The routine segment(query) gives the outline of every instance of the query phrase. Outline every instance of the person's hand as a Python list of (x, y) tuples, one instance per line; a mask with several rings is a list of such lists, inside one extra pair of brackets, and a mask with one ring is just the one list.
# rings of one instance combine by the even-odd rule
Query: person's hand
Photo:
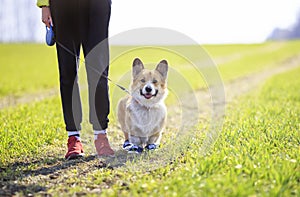
[(50, 9), (49, 7), (42, 7), (42, 21), (49, 29), (51, 24), (52, 25), (53, 25), (52, 20)]

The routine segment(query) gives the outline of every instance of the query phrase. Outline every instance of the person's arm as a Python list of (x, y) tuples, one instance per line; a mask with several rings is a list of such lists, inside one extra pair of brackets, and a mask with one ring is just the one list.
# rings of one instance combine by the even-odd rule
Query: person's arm
[(49, 0), (37, 0), (37, 6), (41, 8), (42, 8), (42, 22), (48, 27), (53, 24), (52, 21), (51, 14), (49, 6)]

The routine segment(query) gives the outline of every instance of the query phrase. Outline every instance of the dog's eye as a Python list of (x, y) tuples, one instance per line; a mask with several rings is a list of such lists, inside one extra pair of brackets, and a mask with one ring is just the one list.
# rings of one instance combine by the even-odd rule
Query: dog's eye
[(141, 79), (141, 82), (144, 83), (147, 81), (145, 79)]
[(155, 85), (158, 81), (155, 79), (153, 79), (152, 83), (153, 82)]

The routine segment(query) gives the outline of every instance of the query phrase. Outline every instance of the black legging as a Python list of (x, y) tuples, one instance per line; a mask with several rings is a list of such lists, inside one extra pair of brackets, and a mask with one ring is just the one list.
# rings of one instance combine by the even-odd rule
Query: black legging
[[(75, 55), (80, 55), (80, 46), (82, 45), (84, 54), (88, 81), (89, 93), (90, 122), (95, 130), (107, 129), (109, 109), (109, 100), (107, 79), (101, 75), (107, 76), (109, 63), (108, 30), (110, 16), (111, 0), (50, 0), (50, 8), (53, 21), (54, 30), (57, 44), (56, 44), (60, 78), (60, 88), (63, 112), (67, 131), (76, 131), (81, 130), (82, 114), (81, 102), (80, 98), (77, 73), (78, 69), (77, 61)], [(67, 51), (64, 47), (73, 52), (73, 54)]]

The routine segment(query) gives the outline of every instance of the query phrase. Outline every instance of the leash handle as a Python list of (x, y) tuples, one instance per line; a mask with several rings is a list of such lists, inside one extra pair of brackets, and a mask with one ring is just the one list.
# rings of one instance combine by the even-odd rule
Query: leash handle
[(54, 33), (52, 25), (51, 24), (49, 29), (46, 25), (46, 44), (49, 46), (53, 46), (55, 44), (55, 40)]

